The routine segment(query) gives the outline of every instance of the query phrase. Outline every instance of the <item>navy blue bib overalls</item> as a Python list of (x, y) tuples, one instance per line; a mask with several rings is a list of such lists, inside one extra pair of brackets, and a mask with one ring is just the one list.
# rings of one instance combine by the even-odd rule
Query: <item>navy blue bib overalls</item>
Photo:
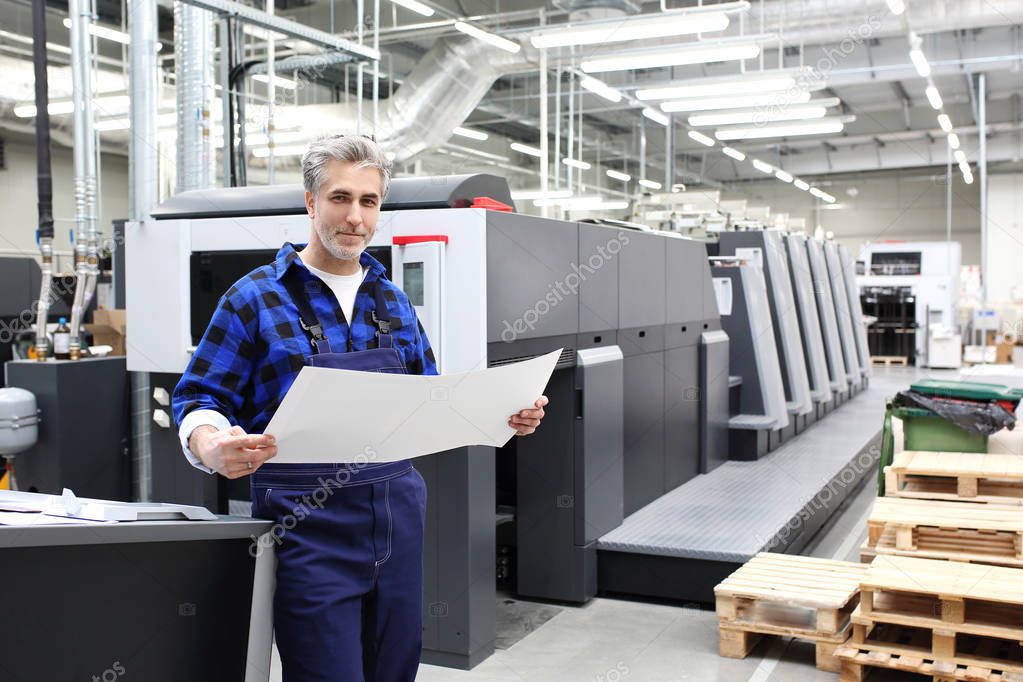
[[(417, 676), (422, 640), (422, 558), (426, 495), (425, 482), (408, 460), (374, 465), (370, 451), (363, 462), (344, 464), (265, 464), (252, 475), (252, 510), (255, 517), (273, 521), (278, 561), (274, 613), (275, 636), (283, 666), (283, 682), (411, 682)], [(306, 363), (312, 366), (373, 372), (406, 373), (405, 364), (390, 335), (390, 315), (379, 287), (374, 283), (378, 348), (356, 351), (349, 345), (347, 352), (333, 352), (294, 271), (285, 274), (285, 284), (299, 309), (301, 323), (315, 350)], [(358, 395), (340, 395), (336, 399), (339, 412)], [(360, 445), (344, 442), (346, 448)]]

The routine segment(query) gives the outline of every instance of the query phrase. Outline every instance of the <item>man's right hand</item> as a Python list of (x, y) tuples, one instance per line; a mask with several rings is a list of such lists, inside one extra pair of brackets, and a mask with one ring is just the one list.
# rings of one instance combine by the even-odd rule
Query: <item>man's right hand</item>
[(251, 474), (270, 458), (277, 454), (274, 437), (268, 434), (256, 435), (247, 434), (240, 426), (234, 426), (224, 431), (210, 425), (203, 425), (196, 428), (189, 437), (189, 449), (209, 468), (230, 479), (235, 479)]

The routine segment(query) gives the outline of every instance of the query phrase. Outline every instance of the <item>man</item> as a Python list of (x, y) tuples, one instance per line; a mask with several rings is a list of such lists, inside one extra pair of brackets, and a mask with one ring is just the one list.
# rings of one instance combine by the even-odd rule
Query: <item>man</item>
[[(174, 413), (186, 457), (198, 468), (231, 478), (252, 475), (253, 516), (276, 521), (281, 537), (274, 609), (275, 633), (286, 682), (414, 681), (419, 662), (422, 626), (422, 553), (426, 490), (422, 479), (408, 461), (381, 464), (353, 465), (267, 464), (276, 453), (272, 434), (262, 433), (302, 366), (311, 365), (392, 373), (437, 374), (431, 346), (406, 295), (384, 276), (384, 267), (365, 251), (374, 234), (390, 178), (390, 163), (371, 138), (336, 136), (314, 142), (302, 158), (306, 205), (312, 224), (308, 247), (282, 246), (275, 261), (244, 276), (223, 296), (208, 328), (174, 394)], [(532, 433), (542, 420), (547, 399), (541, 396), (533, 406), (512, 416), (508, 423), (520, 436)], [(358, 395), (339, 395), (336, 400), (339, 413)], [(340, 442), (339, 447), (363, 451), (363, 444)], [(326, 500), (310, 508), (309, 499)]]

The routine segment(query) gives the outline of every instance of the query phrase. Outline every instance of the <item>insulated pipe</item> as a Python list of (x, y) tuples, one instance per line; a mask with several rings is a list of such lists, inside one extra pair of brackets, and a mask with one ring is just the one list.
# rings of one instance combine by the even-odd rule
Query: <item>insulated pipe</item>
[[(268, 68), (267, 91), (267, 118), (266, 131), (268, 142), (267, 175), (267, 181), (269, 185), (275, 184), (275, 155), (274, 122), (276, 90), (276, 74), (275, 70), (276, 52), (276, 42), (272, 32), (268, 32), (267, 43), (267, 64)], [(275, 0), (266, 0), (266, 13), (272, 17), (275, 12)]]
[(73, 361), (79, 359), (81, 354), (80, 332), (84, 313), (90, 298), (90, 278), (98, 266), (95, 223), (96, 189), (95, 161), (96, 155), (91, 74), (92, 48), (89, 30), (93, 16), (91, 0), (70, 0), (71, 35), (73, 95), (75, 104), (74, 121), (75, 247), (76, 281), (75, 294), (71, 312), (70, 341), (70, 356)]
[(46, 326), (50, 304), (53, 267), (53, 243), (52, 186), (50, 134), (50, 123), (48, 111), (48, 63), (46, 43), (46, 0), (34, 0), (32, 6), (33, 28), (33, 57), (35, 80), (35, 94), (36, 116), (35, 121), (37, 165), (38, 222), (37, 233), (42, 263), (42, 274), (39, 298), (36, 313), (35, 349), (38, 360), (43, 361), (49, 356), (49, 342), (46, 333)]
[[(381, 109), (376, 137), (383, 149), (395, 153), (395, 163), (402, 163), (423, 152), (441, 147), (448, 142), (453, 129), (464, 122), (500, 76), (515, 72), (533, 72), (536, 67), (523, 53), (511, 54), (474, 39), (439, 39)], [(316, 121), (309, 126), (311, 137), (318, 131), (358, 130), (358, 103), (338, 104), (306, 105), (299, 108), (306, 120)]]
[[(158, 108), (157, 31), (157, 0), (128, 0), (128, 27), (130, 35), (129, 87), (131, 95), (130, 110), (131, 131), (129, 141), (130, 174), (129, 197), (129, 211), (132, 221), (143, 223), (157, 202), (158, 172), (158, 154), (156, 138), (156, 121)], [(131, 386), (133, 459), (135, 466), (134, 498), (143, 502), (152, 500), (152, 462), (150, 392), (150, 374), (143, 372), (131, 372)]]
[(212, 81), (213, 57), (212, 44), (212, 22), (208, 11), (177, 1), (174, 6), (174, 19), (177, 114), (177, 145), (176, 192), (207, 188), (211, 185), (210, 175), (213, 165), (211, 160), (210, 107), (208, 93)]

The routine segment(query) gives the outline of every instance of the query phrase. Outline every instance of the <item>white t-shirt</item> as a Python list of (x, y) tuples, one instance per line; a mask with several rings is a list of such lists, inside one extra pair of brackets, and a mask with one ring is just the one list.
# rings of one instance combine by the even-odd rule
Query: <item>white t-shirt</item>
[(355, 301), (358, 290), (364, 279), (366, 271), (365, 267), (353, 275), (336, 275), (315, 268), (306, 264), (308, 270), (322, 280), (333, 292), (338, 301), (347, 321), (351, 324)]

